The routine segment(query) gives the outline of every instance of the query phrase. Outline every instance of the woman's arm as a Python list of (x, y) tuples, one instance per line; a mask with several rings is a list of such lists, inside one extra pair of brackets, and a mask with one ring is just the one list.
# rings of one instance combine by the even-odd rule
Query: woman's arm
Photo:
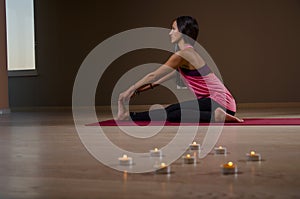
[(172, 72), (180, 66), (184, 64), (185, 60), (180, 56), (176, 54), (173, 54), (167, 61), (167, 62), (154, 71), (150, 73), (140, 80), (135, 83), (135, 87), (138, 88), (146, 84), (153, 83), (157, 81), (161, 78)]
[(175, 77), (176, 75), (176, 70), (173, 70), (173, 71), (161, 78), (153, 83), (153, 86), (162, 84), (164, 82)]
[(138, 94), (147, 90), (152, 89), (157, 86), (158, 86), (164, 82), (175, 77), (176, 73), (175, 69), (174, 71), (171, 72), (158, 80), (153, 83), (150, 83), (138, 88), (138, 89), (135, 90), (135, 94)]
[(169, 75), (167, 74), (171, 73), (180, 66), (185, 64), (186, 62), (182, 57), (176, 54), (173, 54), (167, 61), (164, 65), (160, 66), (159, 68), (152, 72), (148, 74), (144, 77), (138, 81), (124, 92), (120, 94), (119, 99), (120, 100), (124, 101), (125, 100), (129, 100), (130, 98), (134, 93), (137, 89), (147, 84), (148, 84), (160, 81), (160, 80), (164, 80), (163, 77)]

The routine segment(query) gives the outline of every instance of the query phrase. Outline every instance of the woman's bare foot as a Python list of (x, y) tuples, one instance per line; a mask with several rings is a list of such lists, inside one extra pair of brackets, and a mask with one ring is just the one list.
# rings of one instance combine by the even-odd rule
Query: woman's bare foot
[(227, 113), (222, 109), (218, 107), (215, 111), (215, 122), (244, 122), (244, 120), (237, 117), (231, 115)]
[(119, 120), (128, 120), (129, 118), (129, 112), (125, 107), (122, 101), (118, 101), (118, 115), (116, 119)]

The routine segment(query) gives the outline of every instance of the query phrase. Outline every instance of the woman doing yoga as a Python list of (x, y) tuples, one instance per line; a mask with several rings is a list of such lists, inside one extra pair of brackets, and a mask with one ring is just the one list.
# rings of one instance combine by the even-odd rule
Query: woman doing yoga
[[(236, 107), (235, 99), (224, 85), (210, 69), (203, 59), (194, 49), (194, 43), (197, 38), (199, 29), (197, 21), (193, 18), (189, 16), (181, 16), (172, 22), (172, 28), (169, 34), (172, 43), (176, 45), (178, 49), (177, 53), (172, 54), (165, 64), (164, 64), (154, 71), (148, 74), (119, 95), (118, 106), (118, 113), (117, 120), (127, 120), (130, 118), (134, 121), (164, 120), (166, 115), (166, 120), (170, 122), (181, 122), (183, 117), (186, 122), (207, 122), (211, 121), (218, 122), (243, 122), (243, 120), (235, 116)], [(196, 96), (196, 100), (186, 101), (170, 105), (165, 108), (142, 112), (129, 112), (124, 105), (129, 101), (131, 97), (141, 92), (151, 89), (160, 84), (176, 76), (176, 70), (180, 73), (189, 88)]]

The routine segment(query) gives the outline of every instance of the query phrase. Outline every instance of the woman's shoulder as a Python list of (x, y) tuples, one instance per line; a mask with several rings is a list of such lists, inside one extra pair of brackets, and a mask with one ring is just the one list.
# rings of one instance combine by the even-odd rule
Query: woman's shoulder
[(176, 52), (176, 54), (181, 57), (185, 60), (186, 60), (185, 65), (181, 67), (184, 68), (192, 70), (195, 69), (199, 69), (206, 65), (206, 63), (202, 57), (196, 52), (194, 50), (192, 51), (183, 50)]

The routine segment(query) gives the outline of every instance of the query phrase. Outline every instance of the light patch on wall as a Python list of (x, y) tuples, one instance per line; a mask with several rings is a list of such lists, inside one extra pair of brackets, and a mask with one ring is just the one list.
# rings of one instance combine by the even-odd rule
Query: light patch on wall
[(33, 0), (6, 0), (6, 16), (7, 38), (7, 55), (8, 69), (9, 71), (30, 70), (35, 70), (35, 49), (34, 26), (34, 5)]

